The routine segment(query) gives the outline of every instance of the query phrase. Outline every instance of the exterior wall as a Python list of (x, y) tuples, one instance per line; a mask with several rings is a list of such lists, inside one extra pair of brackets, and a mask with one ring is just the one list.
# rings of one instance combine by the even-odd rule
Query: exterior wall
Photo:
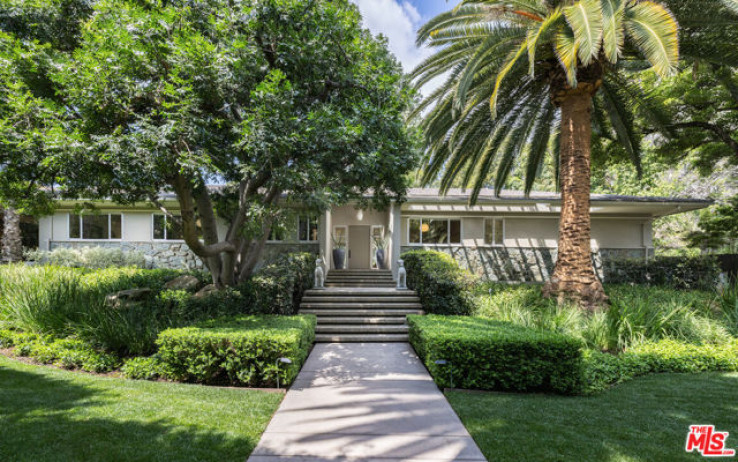
[[(385, 236), (389, 237), (389, 245), (385, 252), (388, 258), (387, 264), (390, 269), (394, 266), (392, 259), (388, 257), (392, 255), (392, 248), (394, 224), (390, 220), (390, 210), (363, 210), (361, 221), (358, 217), (358, 211), (352, 204), (339, 207), (335, 207), (329, 214), (329, 223), (326, 232), (332, 234), (335, 226), (383, 226), (384, 230)], [(329, 255), (327, 260), (329, 268), (333, 268), (332, 259), (332, 255)], [(332, 242), (330, 242), (329, 251), (328, 253), (332, 254)], [(326, 225), (324, 218), (321, 222), (322, 227)], [(374, 255), (370, 255), (370, 259), (374, 261)], [(374, 250), (374, 246), (372, 244), (372, 254)], [(351, 246), (351, 242), (349, 242), (349, 249)]]
[(202, 261), (187, 248), (186, 244), (179, 242), (173, 242), (159, 241), (155, 242), (149, 241), (145, 242), (119, 241), (79, 241), (68, 240), (64, 241), (51, 241), (50, 246), (50, 251), (59, 248), (75, 248), (90, 247), (119, 248), (125, 252), (140, 252), (144, 254), (147, 263), (147, 267), (154, 268), (195, 269), (201, 269), (204, 267)]

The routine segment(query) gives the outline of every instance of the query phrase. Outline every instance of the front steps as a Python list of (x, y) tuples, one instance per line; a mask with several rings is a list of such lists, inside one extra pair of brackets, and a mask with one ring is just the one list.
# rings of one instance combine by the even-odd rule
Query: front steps
[(408, 290), (397, 290), (390, 271), (372, 270), (333, 270), (328, 272), (325, 289), (313, 289), (306, 291), (301, 303), (300, 313), (317, 315), (316, 342), (408, 342), (408, 327), (406, 321), (406, 314), (423, 314), (422, 306), (415, 292)]

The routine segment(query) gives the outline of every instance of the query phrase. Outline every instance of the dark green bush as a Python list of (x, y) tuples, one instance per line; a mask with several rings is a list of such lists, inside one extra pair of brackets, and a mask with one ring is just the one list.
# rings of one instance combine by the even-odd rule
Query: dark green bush
[[(222, 384), (257, 386), (272, 386), (276, 384), (278, 369), (280, 384), (290, 384), (306, 358), (313, 340), (316, 320), (314, 316), (268, 316), (245, 316), (229, 319), (214, 320), (201, 323), (196, 326), (166, 330), (161, 332), (157, 340), (159, 358), (175, 380), (212, 384)], [(293, 364), (277, 364), (277, 360), (282, 357), (290, 358)]]
[[(520, 391), (549, 391), (567, 394), (579, 392), (582, 384), (582, 355), (580, 342), (564, 335), (528, 329), (508, 323), (473, 317), (428, 315), (424, 316), (407, 316), (410, 327), (410, 341), (439, 386), (475, 389)], [(447, 360), (447, 365), (437, 365), (436, 360)]]
[(161, 378), (169, 378), (173, 375), (164, 364), (159, 359), (157, 355), (150, 357), (139, 357), (129, 358), (124, 361), (121, 371), (124, 377), (132, 379), (147, 380), (155, 380)]
[(607, 262), (603, 265), (604, 281), (611, 284), (632, 284), (666, 286), (678, 289), (692, 289), (713, 290), (717, 283), (720, 272), (720, 268), (716, 259), (712, 256), (689, 257), (685, 256), (664, 256), (650, 259), (646, 261), (641, 259), (618, 259)]
[(471, 290), (477, 279), (469, 272), (460, 268), (457, 262), (449, 255), (435, 251), (418, 250), (404, 253), (400, 256), (404, 261), (407, 273), (407, 286), (416, 291), (426, 312), (434, 314), (462, 315), (472, 313), (474, 306), (473, 294)]
[(304, 291), (312, 287), (316, 256), (309, 253), (293, 253), (279, 256), (275, 261), (259, 270), (252, 279), (239, 287), (243, 295), (248, 297), (251, 306), (250, 313), (294, 315), (298, 310)]
[(738, 371), (738, 339), (724, 345), (696, 345), (668, 339), (655, 342), (644, 343), (618, 355), (589, 351), (585, 352), (585, 390), (589, 392), (601, 391), (613, 385), (627, 381), (639, 376), (651, 373), (666, 373), (731, 372)]
[(90, 372), (108, 372), (116, 368), (120, 362), (117, 356), (96, 350), (86, 342), (79, 339), (71, 338), (58, 339), (50, 336), (41, 336), (9, 331), (4, 331), (0, 336), (4, 346), (14, 346), (17, 355), (30, 357), (42, 364), (51, 364), (68, 369), (80, 369)]

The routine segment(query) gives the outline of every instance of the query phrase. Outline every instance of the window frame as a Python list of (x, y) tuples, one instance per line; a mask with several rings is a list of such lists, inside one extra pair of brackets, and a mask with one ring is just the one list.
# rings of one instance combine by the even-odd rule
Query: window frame
[[(184, 239), (168, 239), (167, 237), (168, 233), (167, 222), (169, 218), (166, 214), (158, 213), (151, 213), (151, 240), (155, 242), (184, 242)], [(159, 239), (155, 237), (155, 222), (156, 216), (163, 216), (165, 221), (164, 226), (164, 239)]]
[[(114, 213), (110, 212), (97, 214), (75, 214), (71, 212), (67, 213), (67, 227), (68, 239), (72, 241), (108, 241), (119, 242), (123, 241), (125, 225), (125, 213)], [(84, 238), (84, 228), (82, 220), (86, 216), (107, 216), (108, 220), (108, 238)], [(121, 225), (120, 234), (120, 238), (112, 238), (112, 215), (116, 215), (120, 216)], [(73, 216), (79, 220), (79, 229), (80, 237), (76, 238), (71, 236), (71, 225)]]
[[(408, 246), (415, 246), (419, 247), (426, 246), (440, 246), (463, 245), (464, 227), (464, 222), (463, 217), (439, 216), (408, 216), (406, 220), (406, 241)], [(444, 243), (423, 243), (423, 236), (422, 227), (424, 220), (447, 220), (447, 236), (448, 242)], [(421, 227), (419, 235), (420, 242), (411, 242), (410, 237), (410, 220), (420, 220), (420, 225)], [(459, 221), (459, 242), (451, 242), (451, 221)]]
[[(320, 219), (319, 215), (302, 214), (297, 216), (297, 227), (296, 232), (297, 236), (297, 242), (302, 243), (316, 243), (320, 242), (320, 233), (319, 228)], [(307, 222), (307, 235), (308, 239), (306, 240), (301, 239), (300, 232), (300, 223), (303, 218), (305, 218)], [(315, 240), (310, 239), (311, 224), (313, 224), (313, 220), (316, 227), (317, 235)], [(282, 241), (273, 241), (276, 242), (284, 242)]]
[[(485, 246), (494, 247), (505, 247), (506, 231), (506, 219), (503, 217), (485, 217), (483, 225), (483, 240)], [(495, 226), (494, 222), (499, 220), (502, 224), (502, 236), (501, 243), (496, 243), (497, 239)], [(486, 229), (487, 231), (487, 222), (492, 220), (492, 229), (493, 235), (492, 242), (487, 242)]]

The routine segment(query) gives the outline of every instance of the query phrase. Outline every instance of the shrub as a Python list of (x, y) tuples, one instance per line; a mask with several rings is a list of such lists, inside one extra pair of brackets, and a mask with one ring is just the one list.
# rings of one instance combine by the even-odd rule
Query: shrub
[(139, 357), (129, 358), (124, 361), (121, 371), (124, 377), (132, 379), (145, 380), (155, 380), (159, 378), (169, 378), (172, 374), (165, 365), (161, 362), (156, 355), (151, 357)]
[(288, 315), (295, 314), (298, 310), (304, 291), (312, 287), (315, 264), (315, 255), (308, 253), (292, 253), (279, 256), (274, 262), (264, 267), (254, 275), (252, 279), (239, 287), (240, 292), (249, 299), (251, 307), (250, 312), (268, 314), (283, 314)]
[(589, 392), (601, 391), (611, 386), (648, 373), (666, 373), (731, 372), (738, 371), (738, 340), (734, 339), (726, 345), (695, 345), (669, 339), (656, 342), (647, 342), (616, 356), (610, 354), (593, 351), (585, 351), (585, 390)]
[(144, 254), (136, 251), (128, 252), (119, 249), (94, 246), (95, 247), (69, 248), (58, 248), (51, 251), (37, 250), (28, 250), (24, 255), (26, 259), (45, 265), (61, 266), (66, 267), (81, 267), (95, 269), (114, 267), (131, 267), (146, 268), (146, 262)]
[[(280, 383), (285, 385), (291, 383), (307, 356), (309, 348), (314, 339), (315, 316), (243, 316), (237, 318), (214, 320), (183, 328), (169, 329), (160, 333), (157, 342), (159, 349), (158, 355), (161, 361), (171, 372), (171, 376), (177, 380), (210, 384), (224, 384), (258, 386), (270, 386), (276, 384), (278, 370)], [(293, 364), (277, 366), (277, 360), (282, 357), (289, 358)]]
[[(421, 316), (407, 316), (410, 327), (410, 341), (439, 386), (453, 386), (465, 388), (506, 390), (515, 391), (551, 391), (559, 393), (574, 393), (580, 390), (582, 379), (582, 369), (581, 342), (557, 333), (536, 331), (511, 324), (481, 318), (437, 315)], [(447, 360), (447, 365), (435, 364), (436, 360)]]
[(716, 259), (712, 256), (687, 257), (683, 256), (654, 257), (647, 261), (639, 259), (616, 259), (604, 264), (604, 280), (611, 284), (643, 284), (672, 287), (678, 289), (694, 289), (711, 290), (716, 286), (720, 272), (720, 268)]
[(449, 255), (435, 251), (418, 250), (404, 253), (401, 257), (404, 261), (407, 272), (407, 283), (409, 288), (416, 291), (426, 312), (434, 314), (454, 314), (459, 315), (472, 313), (473, 307), (473, 297), (471, 290), (476, 281), (475, 277), (469, 272), (460, 268), (455, 260)]
[(91, 372), (107, 372), (116, 368), (120, 362), (116, 356), (96, 350), (87, 343), (81, 340), (73, 338), (56, 339), (52, 337), (26, 336), (16, 335), (13, 341), (18, 355), (30, 357), (42, 364), (53, 364), (68, 369), (80, 369)]

